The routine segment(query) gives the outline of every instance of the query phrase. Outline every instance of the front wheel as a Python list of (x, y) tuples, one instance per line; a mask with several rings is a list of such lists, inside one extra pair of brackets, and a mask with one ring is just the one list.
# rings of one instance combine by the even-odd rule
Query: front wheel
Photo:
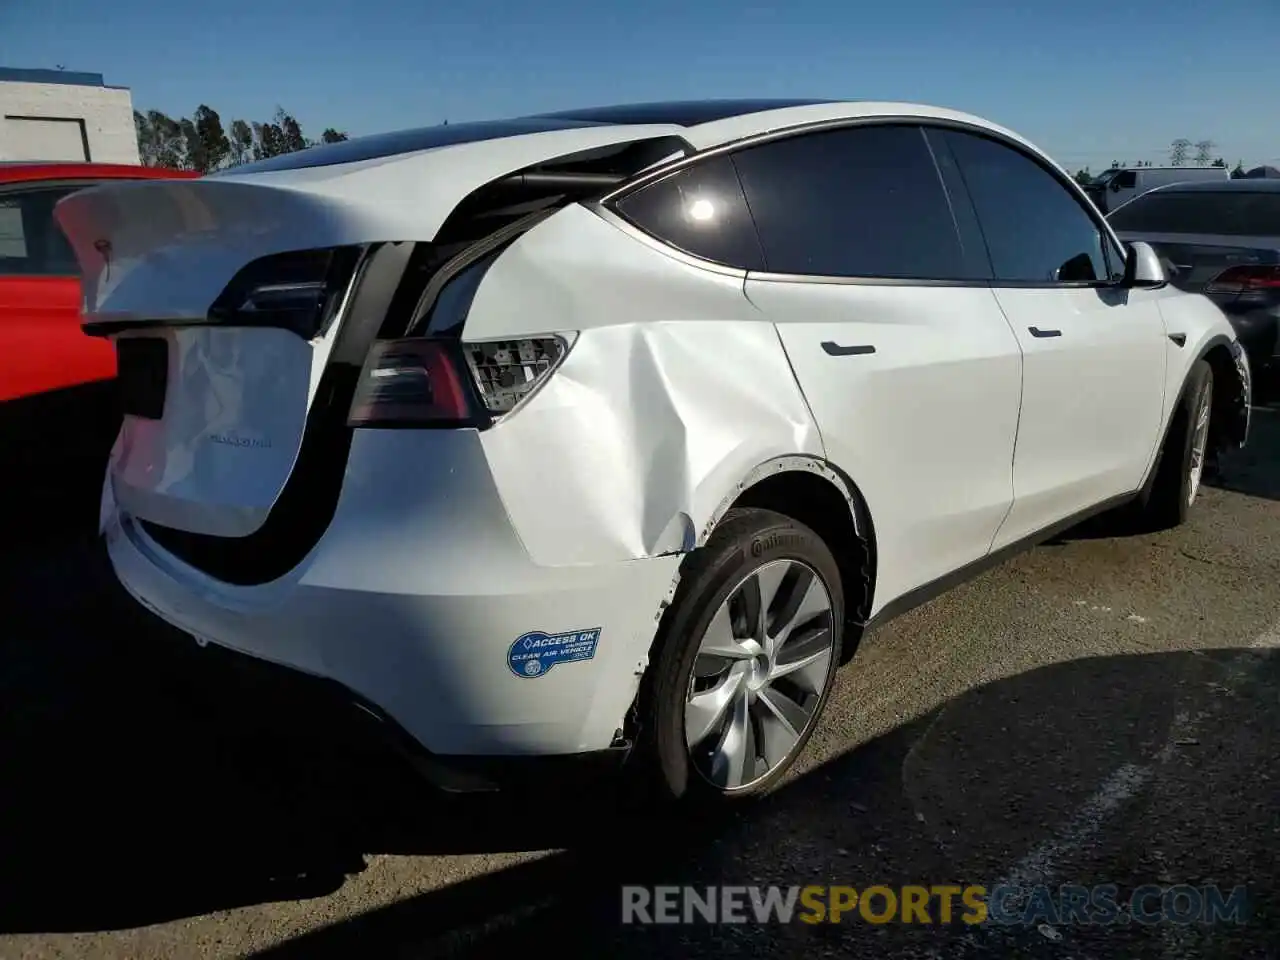
[(1212, 369), (1208, 362), (1200, 360), (1192, 366), (1183, 395), (1160, 453), (1151, 487), (1140, 502), (1139, 519), (1143, 527), (1153, 530), (1167, 529), (1184, 523), (1200, 491), (1202, 480), (1212, 472), (1213, 452), (1210, 443), (1214, 379)]
[(837, 564), (822, 539), (804, 524), (770, 510), (731, 510), (705, 546), (690, 557), (673, 603), (664, 616), (641, 703), (640, 760), (651, 784), (667, 799), (724, 799), (762, 794), (778, 782), (804, 748), (826, 703), (838, 664), (845, 603)]

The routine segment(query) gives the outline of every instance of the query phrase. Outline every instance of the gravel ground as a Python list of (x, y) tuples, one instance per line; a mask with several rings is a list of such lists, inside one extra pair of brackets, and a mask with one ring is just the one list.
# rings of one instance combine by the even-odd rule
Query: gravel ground
[[(772, 797), (751, 806), (675, 823), (625, 813), (607, 784), (547, 798), (444, 799), (419, 786), (400, 765), (309, 721), (305, 705), (278, 702), (235, 679), (214, 656), (157, 628), (121, 598), (94, 545), (67, 540), (10, 549), (3, 559), (12, 612), (0, 639), (0, 683), (3, 693), (0, 957), (368, 957), (501, 956), (537, 943), (569, 956), (1137, 957), (1280, 957), (1280, 446), (1280, 404), (1257, 409), (1253, 441), (1178, 532), (1116, 539), (1085, 530), (1038, 549), (870, 635), (841, 680), (801, 767)], [(620, 925), (621, 884), (992, 884), (1004, 880), (1021, 884), (1248, 885), (1251, 914), (1244, 925), (869, 925)]]

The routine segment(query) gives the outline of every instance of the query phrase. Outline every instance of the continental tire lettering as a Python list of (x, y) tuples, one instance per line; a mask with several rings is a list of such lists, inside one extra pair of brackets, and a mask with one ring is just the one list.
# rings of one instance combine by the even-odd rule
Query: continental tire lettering
[(749, 551), (752, 557), (757, 558), (772, 550), (787, 546), (797, 546), (803, 543), (803, 537), (794, 533), (781, 532), (763, 535), (752, 540), (749, 546)]

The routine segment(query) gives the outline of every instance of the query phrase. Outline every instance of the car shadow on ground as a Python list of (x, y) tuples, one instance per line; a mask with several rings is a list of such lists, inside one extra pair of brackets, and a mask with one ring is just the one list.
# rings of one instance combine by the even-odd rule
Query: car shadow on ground
[[(208, 668), (195, 644), (175, 643), (121, 596), (98, 549), (86, 543), (72, 572), (66, 549), (2, 571), (24, 613), (0, 646), (6, 726), (0, 753), (7, 785), (0, 839), (1, 933), (123, 929), (264, 902), (320, 896), (338, 889), (371, 853), (445, 854), (556, 850), (561, 852), (396, 903), (270, 948), (260, 957), (498, 955), (552, 937), (562, 952), (623, 955), (874, 954), (936, 942), (1006, 954), (1006, 931), (893, 925), (621, 927), (620, 884), (992, 883), (1037, 848), (1053, 882), (1249, 884), (1255, 919), (1244, 929), (1191, 929), (1193, 955), (1239, 956), (1279, 935), (1275, 810), (1280, 809), (1280, 657), (1265, 651), (1222, 651), (1094, 658), (1045, 667), (971, 690), (930, 713), (799, 777), (759, 804), (679, 819), (627, 809), (615, 780), (567, 795), (449, 799), (433, 794), (391, 757), (360, 749), (341, 750)], [(1078, 819), (1119, 771), (1144, 785), (1127, 799), (1138, 813), (1115, 824)], [(1124, 930), (1128, 956), (1162, 945), (1158, 930)], [(1018, 954), (1062, 950), (1033, 929)], [(1079, 946), (1117, 931), (1070, 930)], [(73, 574), (85, 587), (69, 597), (62, 588)]]

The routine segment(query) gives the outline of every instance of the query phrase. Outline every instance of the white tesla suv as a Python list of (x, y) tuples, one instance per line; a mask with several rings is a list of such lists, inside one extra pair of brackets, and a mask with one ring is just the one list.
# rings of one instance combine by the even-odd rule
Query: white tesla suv
[(1146, 244), (1122, 245), (1079, 188), (1045, 155), (1012, 132), (959, 112), (895, 103), (706, 101), (613, 107), (404, 132), (305, 150), (191, 181), (129, 182), (75, 193), (56, 210), (85, 270), (85, 330), (115, 341), (126, 412), (103, 491), (102, 528), (118, 578), (141, 604), (198, 640), (327, 681), (409, 741), (439, 784), (466, 790), (501, 784), (502, 760), (621, 757), (671, 797), (756, 795), (776, 782), (807, 743), (840, 666), (867, 629), (1017, 550), (1125, 501), (1152, 526), (1181, 522), (1215, 451), (1247, 439), (1250, 371), (1228, 323), (1209, 300), (1173, 289)]

